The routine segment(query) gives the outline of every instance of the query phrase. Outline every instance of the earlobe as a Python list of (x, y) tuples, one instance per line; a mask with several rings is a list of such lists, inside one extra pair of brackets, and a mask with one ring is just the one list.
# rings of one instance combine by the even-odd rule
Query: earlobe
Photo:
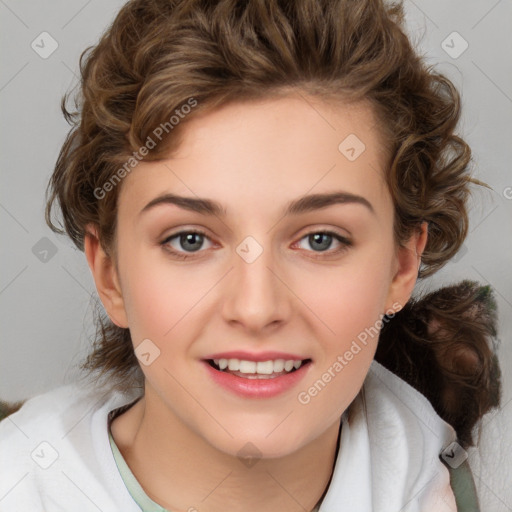
[(397, 254), (397, 268), (390, 286), (386, 307), (390, 308), (398, 303), (400, 305), (400, 309), (403, 308), (410, 298), (417, 280), (418, 274), (421, 264), (421, 258), (427, 242), (428, 234), (428, 224), (424, 221), (420, 227), (410, 238), (406, 245), (399, 247)]
[(89, 267), (93, 276), (98, 294), (103, 305), (106, 311), (113, 323), (120, 327), (127, 328), (128, 324), (124, 304), (123, 296), (115, 266), (111, 259), (105, 252), (100, 243), (96, 227), (92, 225), (88, 225), (86, 229), (86, 234), (84, 238), (84, 250)]

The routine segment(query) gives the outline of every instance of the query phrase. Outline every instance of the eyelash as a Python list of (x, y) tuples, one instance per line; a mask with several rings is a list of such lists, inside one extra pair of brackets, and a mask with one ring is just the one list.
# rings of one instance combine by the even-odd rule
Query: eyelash
[[(353, 245), (352, 241), (345, 237), (333, 231), (325, 230), (320, 230), (318, 231), (312, 231), (304, 235), (300, 238), (299, 242), (308, 237), (317, 234), (330, 235), (341, 244), (341, 247), (333, 251), (320, 251), (321, 256), (312, 256), (313, 259), (325, 259), (324, 254), (330, 257), (339, 255), (347, 250)], [(174, 250), (168, 245), (170, 241), (182, 235), (195, 234), (203, 236), (209, 239), (208, 235), (200, 230), (194, 229), (192, 230), (181, 231), (167, 237), (160, 244), (164, 249), (174, 257), (181, 260), (186, 260), (194, 258), (196, 253), (190, 253), (188, 254)]]

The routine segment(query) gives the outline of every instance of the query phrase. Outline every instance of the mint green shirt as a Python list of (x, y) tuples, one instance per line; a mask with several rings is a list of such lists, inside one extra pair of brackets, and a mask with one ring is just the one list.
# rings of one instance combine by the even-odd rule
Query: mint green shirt
[(122, 478), (130, 494), (143, 512), (171, 512), (159, 505), (149, 498), (133, 474), (123, 457), (116, 444), (109, 429), (109, 439), (116, 464), (120, 472)]

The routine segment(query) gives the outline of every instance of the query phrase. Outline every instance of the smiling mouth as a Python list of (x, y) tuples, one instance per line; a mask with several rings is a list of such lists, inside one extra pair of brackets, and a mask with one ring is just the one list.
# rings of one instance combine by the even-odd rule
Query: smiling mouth
[(272, 379), (293, 373), (302, 367), (311, 363), (311, 359), (297, 360), (286, 360), (282, 359), (263, 361), (258, 362), (245, 360), (233, 359), (209, 359), (207, 361), (210, 366), (219, 372), (231, 374), (246, 379)]

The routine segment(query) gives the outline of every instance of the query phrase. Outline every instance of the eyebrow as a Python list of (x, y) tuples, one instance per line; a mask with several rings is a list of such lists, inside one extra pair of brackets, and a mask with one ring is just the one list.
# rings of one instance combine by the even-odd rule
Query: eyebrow
[[(313, 194), (299, 198), (288, 203), (284, 210), (283, 216), (293, 215), (297, 215), (325, 208), (337, 204), (360, 204), (366, 207), (371, 213), (375, 214), (375, 211), (371, 203), (365, 198), (361, 196), (346, 192), (337, 192)], [(144, 213), (159, 205), (173, 204), (183, 209), (199, 213), (200, 214), (225, 218), (226, 214), (225, 208), (219, 203), (210, 199), (186, 197), (177, 195), (171, 193), (167, 193), (153, 199), (140, 211), (139, 216)]]

